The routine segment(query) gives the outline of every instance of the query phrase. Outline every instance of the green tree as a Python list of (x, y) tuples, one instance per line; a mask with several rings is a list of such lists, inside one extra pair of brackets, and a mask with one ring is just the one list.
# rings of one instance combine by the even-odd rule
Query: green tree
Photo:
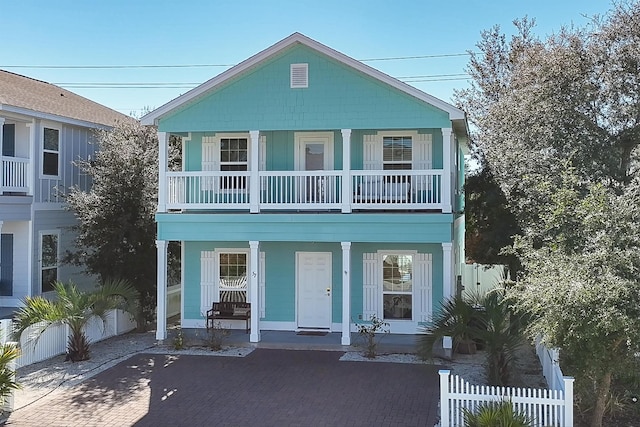
[(536, 249), (529, 239), (519, 239), (516, 246), (520, 251), (528, 273), (511, 292), (518, 307), (531, 314), (530, 334), (542, 336), (549, 346), (561, 348), (563, 369), (576, 377), (576, 388), (585, 407), (591, 408), (591, 426), (601, 426), (612, 385), (617, 376), (623, 376), (637, 368), (636, 356), (640, 351), (640, 281), (637, 276), (640, 269), (640, 186), (637, 178), (619, 195), (601, 185), (594, 186), (582, 200), (568, 190), (559, 198), (567, 203), (556, 203), (557, 210), (547, 217), (547, 221), (558, 229), (571, 230), (551, 244)]
[(503, 264), (509, 266), (509, 273), (513, 276), (519, 269), (519, 262), (517, 257), (509, 253), (505, 253), (503, 249), (512, 245), (514, 236), (522, 233), (517, 224), (515, 216), (511, 213), (507, 199), (495, 180), (488, 165), (483, 160), (479, 169), (466, 177), (465, 188), (465, 217), (466, 221), (465, 242), (465, 256), (474, 262), (485, 264)]
[[(89, 273), (98, 275), (102, 282), (114, 277), (128, 279), (138, 290), (140, 301), (137, 317), (140, 329), (153, 319), (155, 304), (157, 262), (155, 240), (156, 232), (155, 215), (157, 203), (158, 149), (156, 129), (152, 127), (145, 127), (134, 121), (119, 123), (114, 129), (98, 131), (95, 158), (76, 161), (79, 168), (92, 179), (92, 186), (87, 190), (76, 187), (71, 188), (67, 197), (68, 207), (77, 217), (75, 249), (65, 254), (64, 261), (84, 267)], [(170, 277), (174, 277), (179, 263), (179, 249), (172, 243), (169, 248), (170, 254)], [(170, 160), (174, 167), (180, 161), (175, 138), (171, 142)]]
[(92, 318), (100, 318), (104, 327), (108, 311), (114, 309), (122, 309), (131, 313), (135, 311), (134, 304), (137, 298), (137, 292), (129, 283), (123, 280), (114, 280), (103, 283), (95, 292), (84, 292), (79, 290), (74, 283), (65, 284), (58, 282), (53, 286), (57, 298), (53, 301), (38, 296), (25, 298), (24, 305), (15, 316), (15, 321), (17, 325), (15, 333), (19, 338), (30, 326), (37, 326), (31, 339), (36, 340), (49, 326), (57, 324), (68, 325), (70, 330), (67, 346), (67, 357), (73, 362), (90, 359), (89, 343), (83, 329)]

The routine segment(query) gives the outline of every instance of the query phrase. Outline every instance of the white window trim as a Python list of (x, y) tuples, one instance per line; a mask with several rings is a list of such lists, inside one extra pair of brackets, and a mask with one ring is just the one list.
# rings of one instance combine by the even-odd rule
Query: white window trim
[[(414, 283), (413, 283), (416, 258), (418, 251), (414, 250), (384, 250), (382, 249), (377, 251), (378, 276), (380, 281), (379, 288), (379, 294), (378, 309), (379, 317), (386, 322), (402, 322), (400, 323), (416, 322), (416, 288)], [(384, 293), (385, 295), (383, 280), (383, 255), (412, 255), (412, 289), (411, 293), (412, 299), (412, 315), (411, 319), (384, 319)]]
[(302, 170), (303, 163), (302, 156), (304, 152), (302, 149), (303, 144), (309, 140), (313, 140), (315, 142), (318, 140), (322, 140), (326, 147), (325, 159), (326, 161), (324, 170), (334, 170), (334, 132), (294, 132), (294, 170)]
[[(398, 130), (396, 131), (378, 131), (376, 135), (378, 146), (380, 147), (379, 150), (381, 150), (380, 155), (381, 169), (385, 170), (384, 169), (384, 148), (383, 141), (385, 137), (410, 137), (412, 141), (412, 153), (411, 168), (414, 169), (415, 144), (418, 139), (418, 132), (415, 130)], [(408, 163), (406, 162), (400, 162), (403, 163)]]
[[(57, 235), (57, 241), (56, 268), (57, 272), (56, 276), (58, 281), (60, 280), (59, 273), (60, 264), (61, 244), (61, 230), (57, 229), (53, 229), (51, 230), (39, 230), (39, 241), (38, 264), (38, 276), (39, 274), (38, 282), (39, 286), (38, 291), (39, 295), (43, 293), (42, 289), (43, 283), (42, 283), (43, 257), (43, 236), (48, 235)], [(46, 292), (52, 292), (51, 290)]]
[[(54, 123), (47, 122), (41, 124), (40, 129), (40, 140), (39, 147), (40, 147), (39, 154), (40, 158), (39, 177), (42, 179), (61, 179), (62, 173), (61, 169), (62, 146), (62, 126), (58, 124)], [(44, 155), (45, 151), (44, 144), (44, 132), (45, 128), (53, 129), (58, 130), (58, 149), (57, 153), (58, 157), (58, 165), (57, 169), (58, 173), (57, 175), (48, 175), (44, 174)], [(54, 151), (48, 150), (46, 152), (52, 152)]]

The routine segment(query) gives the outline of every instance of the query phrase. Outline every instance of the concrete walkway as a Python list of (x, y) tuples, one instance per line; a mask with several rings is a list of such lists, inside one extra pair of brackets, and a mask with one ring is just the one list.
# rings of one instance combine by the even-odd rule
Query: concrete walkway
[[(93, 345), (91, 360), (74, 364), (63, 361), (63, 356), (20, 369), (17, 378), (24, 388), (16, 393), (14, 410), (7, 424), (17, 426), (57, 426), (80, 425), (91, 426), (234, 425), (338, 425), (420, 425), (433, 426), (436, 419), (438, 392), (437, 366), (385, 363), (339, 362), (345, 350), (358, 348), (340, 346), (341, 351), (314, 351), (319, 350), (337, 350), (317, 338), (329, 341), (335, 337), (303, 337), (290, 333), (263, 334), (263, 341), (256, 349), (240, 336), (231, 336), (238, 341), (225, 355), (234, 357), (212, 357), (213, 353), (208, 349), (175, 352), (167, 346), (157, 346), (153, 333), (122, 335)], [(282, 347), (315, 349), (313, 350), (283, 351)], [(396, 346), (409, 346), (408, 342), (397, 342)], [(264, 348), (276, 346), (279, 341), (280, 349)]]

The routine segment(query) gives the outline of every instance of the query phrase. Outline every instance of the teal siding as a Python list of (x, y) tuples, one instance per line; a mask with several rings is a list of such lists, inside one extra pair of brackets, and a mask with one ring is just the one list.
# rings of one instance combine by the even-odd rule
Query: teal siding
[(182, 213), (180, 214), (156, 214), (158, 225), (158, 238), (163, 240), (188, 241), (206, 241), (223, 240), (246, 241), (254, 240), (265, 241), (339, 242), (343, 241), (360, 242), (418, 243), (439, 243), (452, 241), (452, 214), (384, 213), (349, 214), (310, 214), (274, 214), (262, 213), (258, 215), (245, 213), (194, 214)]
[[(450, 126), (449, 114), (428, 104), (302, 45), (295, 45), (252, 69), (228, 81), (208, 94), (159, 120), (159, 130), (170, 132), (261, 130), (265, 131), (287, 129), (310, 130), (335, 129), (372, 129), (440, 128)], [(309, 63), (309, 87), (304, 89), (291, 89), (289, 79), (291, 63)]]
[[(260, 249), (265, 255), (265, 301), (266, 305), (264, 321), (295, 322), (296, 304), (295, 264), (296, 260), (295, 254), (299, 251), (332, 253), (332, 323), (342, 323), (342, 251), (339, 243), (270, 242), (262, 242)], [(365, 244), (353, 244), (351, 250), (351, 318), (355, 321), (362, 312), (363, 285), (363, 265), (362, 261), (364, 253), (374, 253), (380, 250), (414, 250), (420, 253), (432, 253), (433, 273), (432, 279), (433, 289), (434, 312), (442, 296), (442, 250), (440, 244), (411, 244), (367, 243)], [(247, 242), (190, 242), (185, 242), (185, 282), (183, 298), (184, 302), (184, 319), (202, 320), (200, 309), (200, 252), (217, 248), (247, 248)]]
[[(266, 171), (294, 171), (295, 139), (295, 131), (280, 130), (282, 131), (266, 131), (261, 133), (266, 139)], [(214, 136), (216, 132), (193, 132), (186, 145), (185, 156), (185, 171), (200, 171), (202, 156), (202, 136)], [(353, 130), (351, 136), (351, 162), (350, 169), (355, 170), (363, 170), (363, 143), (364, 135), (374, 135), (378, 130), (369, 129), (367, 130)], [(440, 129), (418, 129), (418, 134), (432, 134), (432, 168), (437, 169), (442, 169), (442, 134)], [(342, 136), (340, 130), (334, 130), (334, 159), (333, 170), (343, 170), (343, 145)], [(402, 129), (409, 131), (413, 129)]]

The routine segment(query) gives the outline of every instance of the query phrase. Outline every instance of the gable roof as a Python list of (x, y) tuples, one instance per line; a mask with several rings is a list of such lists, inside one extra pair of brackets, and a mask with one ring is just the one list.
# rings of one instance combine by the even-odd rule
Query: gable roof
[(147, 125), (157, 125), (160, 118), (169, 114), (175, 110), (196, 100), (228, 81), (295, 44), (302, 44), (361, 72), (371, 77), (381, 81), (417, 99), (425, 102), (448, 113), (452, 121), (457, 122), (456, 128), (462, 127), (466, 133), (466, 124), (465, 113), (459, 109), (414, 87), (400, 81), (380, 71), (296, 32), (288, 37), (231, 68), (197, 87), (154, 110), (141, 118), (141, 123)]
[(55, 120), (86, 126), (114, 126), (117, 121), (131, 120), (131, 118), (114, 110), (55, 85), (42, 81), (6, 71), (0, 69), (0, 111), (6, 111)]

